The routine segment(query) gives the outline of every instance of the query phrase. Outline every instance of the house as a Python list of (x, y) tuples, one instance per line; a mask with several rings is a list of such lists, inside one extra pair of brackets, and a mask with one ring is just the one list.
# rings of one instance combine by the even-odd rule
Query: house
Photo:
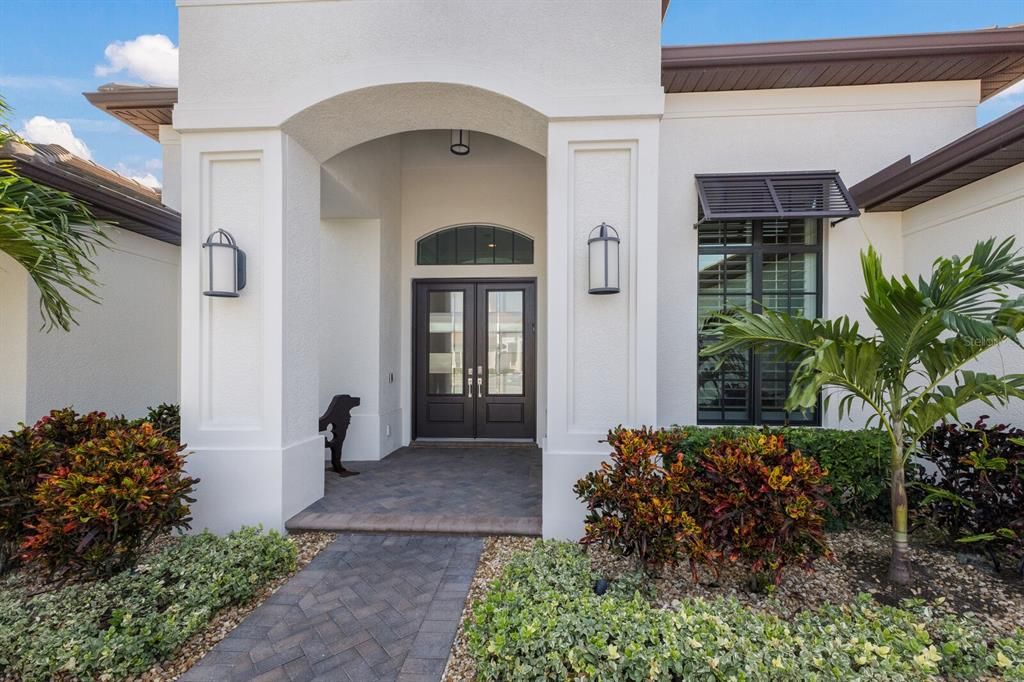
[(39, 292), (25, 270), (6, 254), (0, 253), (0, 409), (0, 430), (7, 431), (21, 422), (31, 423), (52, 409), (71, 405), (81, 412), (96, 410), (133, 417), (146, 415), (147, 406), (178, 401), (178, 316), (180, 215), (162, 203), (160, 193), (94, 163), (78, 158), (57, 145), (11, 143), (0, 150), (0, 158), (11, 160), (19, 174), (47, 186), (67, 192), (87, 205), (98, 220), (104, 221), (110, 248), (98, 248), (95, 258), (101, 305), (75, 300), (77, 325), (70, 331), (42, 331), (43, 319), (38, 309)]
[[(316, 416), (335, 392), (358, 395), (345, 457), (377, 460), (413, 440), (507, 439), (537, 442), (543, 450), (543, 533), (550, 537), (578, 537), (583, 512), (570, 487), (605, 456), (604, 434), (614, 424), (800, 423), (843, 427), (832, 412), (784, 414), (788, 366), (742, 356), (718, 369), (698, 361), (702, 318), (725, 305), (767, 305), (809, 315), (860, 314), (859, 251), (873, 242), (892, 271), (914, 273), (985, 236), (1024, 236), (1024, 179), (1020, 111), (976, 132), (976, 107), (1024, 77), (1024, 27), (953, 33), (661, 48), (662, 3), (652, 0), (402, 3), (215, 0), (180, 0), (180, 88), (106, 86), (89, 100), (164, 145), (165, 202), (181, 211), (181, 406), (191, 472), (200, 477), (195, 525), (221, 531), (256, 521), (275, 528), (324, 494), (324, 452)], [(236, 290), (234, 262), (211, 258), (225, 231), (245, 256), (245, 287)], [(983, 363), (1021, 364), (1024, 358), (1015, 348)], [(1022, 408), (1015, 403), (1004, 417), (1021, 422)]]

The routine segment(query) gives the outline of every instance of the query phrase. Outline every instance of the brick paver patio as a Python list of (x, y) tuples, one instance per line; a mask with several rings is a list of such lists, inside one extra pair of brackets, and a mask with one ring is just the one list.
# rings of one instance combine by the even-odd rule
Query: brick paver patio
[(250, 615), (180, 680), (187, 682), (231, 680), (365, 682), (388, 679), (403, 682), (436, 682), (442, 675), (484, 540), (475, 537), (430, 535), (342, 535)]
[(327, 470), (325, 496), (288, 521), (287, 528), (294, 530), (325, 530), (371, 532), (432, 532), (489, 535), (507, 534), (536, 535), (541, 534), (541, 453), (537, 447), (507, 446), (430, 447), (419, 445), (400, 449), (379, 462), (346, 462), (346, 466), (361, 473), (352, 477), (341, 477)]

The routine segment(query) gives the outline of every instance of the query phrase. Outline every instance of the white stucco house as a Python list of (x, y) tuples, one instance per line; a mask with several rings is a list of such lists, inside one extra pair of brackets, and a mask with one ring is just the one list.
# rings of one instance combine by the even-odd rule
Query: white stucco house
[(0, 158), (12, 162), (18, 173), (41, 184), (66, 192), (88, 205), (94, 216), (108, 225), (104, 229), (110, 248), (98, 248), (95, 258), (100, 305), (74, 300), (76, 325), (71, 332), (44, 330), (39, 307), (39, 292), (25, 270), (5, 253), (0, 252), (0, 433), (15, 428), (19, 422), (33, 423), (52, 409), (72, 406), (80, 412), (101, 411), (133, 417), (145, 416), (148, 406), (178, 402), (178, 365), (180, 215), (162, 203), (160, 193), (54, 145), (33, 145), (11, 142), (0, 148)]
[[(976, 107), (1024, 77), (1024, 27), (906, 36), (662, 48), (660, 38), (663, 3), (653, 0), (556, 0), (409, 2), (270, 0), (180, 0), (180, 88), (108, 87), (87, 95), (95, 104), (160, 141), (164, 149), (165, 203), (181, 212), (180, 293), (180, 402), (192, 473), (200, 477), (195, 525), (221, 531), (256, 521), (275, 528), (324, 494), (324, 449), (316, 418), (336, 392), (360, 396), (344, 452), (349, 459), (379, 459), (416, 439), (535, 441), (543, 451), (543, 534), (552, 537), (577, 537), (583, 513), (570, 488), (607, 453), (602, 437), (615, 424), (800, 423), (842, 427), (834, 414), (785, 415), (786, 366), (749, 357), (714, 372), (697, 360), (702, 316), (725, 305), (763, 303), (809, 315), (859, 314), (859, 251), (873, 242), (893, 272), (922, 273), (938, 255), (963, 252), (979, 238), (1014, 236), (1024, 245), (1024, 114), (1020, 110), (976, 131)], [(227, 231), (246, 255), (246, 284), (237, 297), (213, 297), (205, 241), (217, 230)], [(607, 265), (589, 242), (612, 227), (620, 240)], [(1007, 350), (983, 363), (1024, 364), (1019, 350)], [(1001, 418), (1024, 424), (1024, 407), (1014, 403)]]

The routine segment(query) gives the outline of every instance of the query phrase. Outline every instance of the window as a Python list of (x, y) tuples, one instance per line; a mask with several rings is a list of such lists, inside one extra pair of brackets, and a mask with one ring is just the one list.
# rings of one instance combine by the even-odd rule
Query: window
[(485, 264), (532, 264), (534, 243), (530, 238), (505, 228), (487, 225), (461, 225), (447, 228), (421, 238), (417, 243), (417, 265), (462, 265)]
[[(821, 220), (814, 218), (709, 222), (698, 225), (698, 349), (703, 348), (715, 340), (706, 330), (709, 317), (714, 313), (738, 306), (757, 313), (765, 307), (807, 317), (818, 317), (821, 313)], [(723, 360), (698, 358), (698, 424), (790, 424), (819, 425), (820, 405), (808, 413), (788, 413), (783, 409), (793, 368), (791, 363), (776, 360), (771, 353), (737, 352)]]

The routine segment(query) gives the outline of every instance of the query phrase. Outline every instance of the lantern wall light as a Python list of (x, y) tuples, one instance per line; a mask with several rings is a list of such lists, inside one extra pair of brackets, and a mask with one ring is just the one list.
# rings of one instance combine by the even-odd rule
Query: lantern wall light
[(207, 250), (207, 290), (202, 294), (213, 297), (239, 297), (239, 291), (246, 287), (246, 262), (245, 253), (238, 246), (232, 235), (224, 230), (218, 229), (209, 235), (202, 247)]
[(619, 293), (620, 289), (619, 280), (619, 252), (620, 240), (617, 231), (611, 226), (603, 222), (591, 231), (588, 243), (589, 269), (589, 294), (602, 295)]
[(459, 129), (451, 131), (450, 152), (461, 157), (470, 153), (470, 131)]

